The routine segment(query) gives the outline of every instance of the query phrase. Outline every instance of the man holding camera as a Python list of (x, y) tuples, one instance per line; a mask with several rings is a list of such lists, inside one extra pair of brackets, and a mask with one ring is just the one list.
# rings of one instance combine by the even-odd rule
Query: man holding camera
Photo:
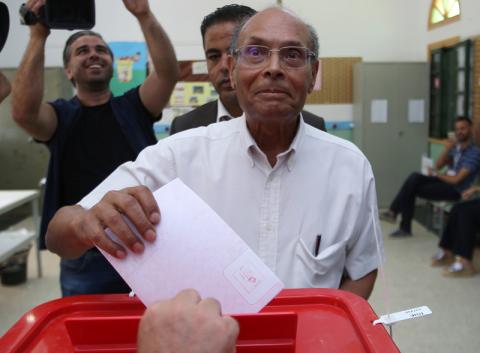
[[(138, 20), (146, 41), (153, 63), (153, 70), (142, 84), (119, 97), (113, 97), (109, 87), (109, 82), (113, 74), (113, 54), (101, 36), (93, 31), (82, 31), (75, 33), (67, 40), (63, 54), (65, 73), (76, 89), (76, 96), (69, 100), (60, 99), (49, 103), (42, 103), (44, 80), (44, 58), (45, 44), (51, 30), (41, 23), (30, 26), (30, 39), (13, 84), (12, 115), (17, 124), (38, 141), (46, 144), (51, 154), (48, 172), (41, 232), (43, 237), (49, 221), (58, 208), (77, 202), (94, 188), (120, 164), (134, 159), (143, 148), (156, 142), (152, 125), (161, 115), (179, 75), (175, 53), (167, 35), (151, 11), (147, 0), (123, 0), (125, 7)], [(99, 293), (128, 292), (129, 288), (97, 250), (93, 249), (75, 260), (61, 260), (61, 283), (63, 295)], [(29, 0), (25, 6), (38, 16), (41, 7), (45, 5), (45, 0)]]

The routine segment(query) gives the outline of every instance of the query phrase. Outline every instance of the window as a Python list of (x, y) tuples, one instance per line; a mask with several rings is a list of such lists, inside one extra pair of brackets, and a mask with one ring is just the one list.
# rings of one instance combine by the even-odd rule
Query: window
[(430, 12), (428, 26), (429, 24), (429, 29), (434, 28), (438, 26), (456, 21), (460, 18), (460, 5), (459, 0), (432, 0), (431, 8)]
[(473, 47), (471, 39), (449, 47), (445, 47), (433, 50), (431, 54), (430, 103), (430, 137), (437, 138), (446, 138), (449, 131), (453, 130), (456, 116), (463, 116), (473, 119), (473, 98), (472, 94), (473, 84)]

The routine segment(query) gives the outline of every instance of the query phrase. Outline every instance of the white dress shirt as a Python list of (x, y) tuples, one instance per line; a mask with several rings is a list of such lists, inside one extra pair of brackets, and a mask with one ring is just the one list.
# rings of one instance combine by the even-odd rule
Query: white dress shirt
[[(230, 225), (271, 269), (277, 274), (287, 287), (327, 287), (338, 288), (344, 271), (354, 280), (359, 279), (377, 268), (379, 264), (375, 235), (378, 239), (379, 249), (383, 250), (379, 223), (374, 179), (369, 162), (355, 145), (308, 125), (301, 119), (296, 136), (289, 149), (278, 156), (276, 165), (272, 168), (247, 129), (245, 116), (228, 121), (185, 131), (166, 138), (142, 151), (135, 162), (129, 162), (122, 165), (79, 203), (87, 209), (98, 202), (107, 191), (138, 185), (145, 185), (153, 191), (177, 177), (192, 189)], [(314, 257), (317, 235), (322, 237), (318, 254)]]
[(223, 104), (220, 99), (217, 99), (217, 113), (216, 122), (220, 122), (222, 117), (227, 117), (229, 118), (225, 120), (229, 120), (233, 118), (234, 118), (228, 111)]

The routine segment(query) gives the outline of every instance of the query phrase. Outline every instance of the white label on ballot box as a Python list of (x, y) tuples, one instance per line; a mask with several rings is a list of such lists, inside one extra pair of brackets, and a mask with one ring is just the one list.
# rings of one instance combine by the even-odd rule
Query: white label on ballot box
[[(145, 251), (141, 254), (136, 254), (127, 249), (127, 258), (120, 260), (102, 252), (143, 303), (147, 306), (158, 300), (174, 297), (182, 289), (195, 288), (202, 297), (214, 297), (222, 304), (222, 312), (227, 314), (242, 313), (254, 313), (259, 311), (283, 288), (283, 284), (234, 231), (202, 200), (178, 178), (153, 193), (161, 213), (161, 220), (157, 228), (157, 240), (152, 243), (145, 242)], [(109, 232), (112, 239), (118, 241), (114, 234)]]
[(374, 325), (381, 323), (385, 325), (392, 325), (400, 321), (418, 318), (431, 314), (433, 312), (426, 306), (422, 306), (420, 307), (414, 308), (390, 314), (383, 315), (378, 319), (373, 322)]

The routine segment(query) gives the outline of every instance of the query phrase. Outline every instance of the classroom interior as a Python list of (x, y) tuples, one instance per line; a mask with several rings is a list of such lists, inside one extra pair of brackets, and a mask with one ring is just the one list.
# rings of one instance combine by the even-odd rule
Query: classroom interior
[[(234, 2), (260, 9), (279, 3), (292, 10), (318, 31), (320, 45), (320, 69), (313, 92), (307, 98), (305, 109), (325, 118), (327, 132), (355, 143), (369, 159), (375, 176), (379, 209), (386, 209), (408, 173), (421, 170), (422, 157), (438, 159), (457, 116), (467, 116), (472, 120), (477, 144), (480, 138), (480, 2), (476, 0), (370, 0), (362, 1), (257, 0)], [(394, 229), (393, 225), (381, 221), (386, 257), (385, 269), (380, 273), (369, 303), (378, 315), (426, 305), (433, 311), (431, 316), (399, 323), (393, 327), (393, 339), (401, 352), (476, 352), (480, 346), (480, 312), (478, 301), (480, 274), (470, 278), (444, 278), (438, 268), (430, 267), (430, 258), (437, 248), (444, 214), (436, 205), (418, 200), (412, 238), (394, 239), (388, 236)], [(172, 118), (218, 97), (207, 77), (199, 26), (204, 15), (232, 1), (209, 0), (200, 2), (184, 0), (170, 2), (150, 0), (150, 6), (172, 41), (181, 69), (181, 77), (155, 130), (158, 139), (167, 137)], [(11, 118), (11, 101), (9, 96), (0, 106), (0, 190), (34, 190), (36, 203), (41, 207), (44, 179), (49, 157), (48, 150), (17, 127)], [(120, 93), (142, 82), (147, 72), (148, 60), (147, 50), (137, 23), (116, 0), (96, 1), (96, 23), (93, 29), (102, 34), (120, 60), (116, 62), (112, 91)], [(0, 337), (26, 312), (41, 303), (60, 297), (58, 256), (42, 250), (38, 262), (35, 244), (30, 236), (26, 283), (0, 286)], [(51, 33), (46, 46), (45, 100), (72, 96), (74, 92), (63, 71), (61, 51), (70, 31), (58, 30)], [(23, 1), (8, 0), (11, 19), (9, 38), (0, 55), (0, 70), (12, 81), (28, 40), (28, 29), (17, 21), (17, 10)], [(39, 224), (29, 201), (0, 215), (0, 234), (18, 231), (36, 235)], [(124, 59), (141, 52), (141, 59), (127, 64)], [(479, 247), (474, 256), (475, 267), (480, 271)], [(38, 264), (43, 267), (40, 278)]]

